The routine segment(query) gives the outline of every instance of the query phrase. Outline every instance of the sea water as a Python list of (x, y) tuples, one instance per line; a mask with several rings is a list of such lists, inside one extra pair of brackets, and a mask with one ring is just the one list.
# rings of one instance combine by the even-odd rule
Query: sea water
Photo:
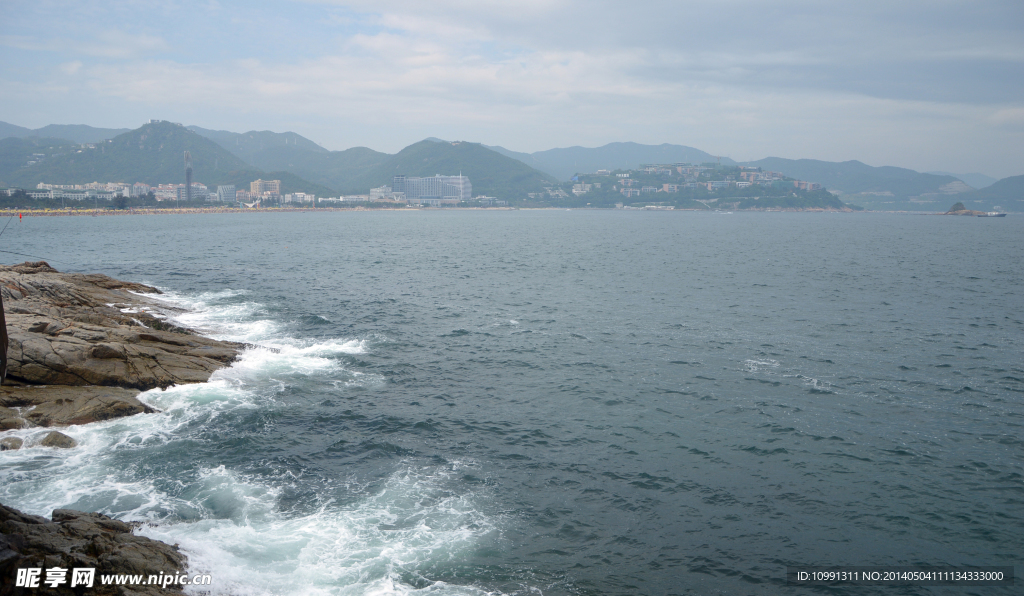
[[(213, 337), (251, 344), (237, 362), (205, 382), (140, 395), (161, 412), (65, 429), (80, 445), (72, 450), (34, 448), (0, 454), (0, 502), (43, 516), (62, 506), (148, 522), (139, 533), (181, 546), (193, 572), (213, 575), (212, 594), (778, 594), (796, 591), (784, 583), (790, 565), (1019, 565), (1024, 549), (1024, 286), (1024, 218), (985, 219), (877, 214), (548, 211), (411, 211), (37, 218), (11, 223), (0, 248), (45, 259), (60, 271), (96, 272), (160, 287), (166, 315)], [(836, 594), (948, 593), (944, 588), (832, 588)], [(1011, 594), (1014, 588), (985, 588), (985, 594)], [(7, 253), (7, 263), (32, 259)], [(29, 440), (39, 431), (13, 431)]]

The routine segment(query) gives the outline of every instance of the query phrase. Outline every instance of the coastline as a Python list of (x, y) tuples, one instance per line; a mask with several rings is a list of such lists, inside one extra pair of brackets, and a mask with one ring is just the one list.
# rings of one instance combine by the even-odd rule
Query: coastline
[[(3, 298), (10, 344), (8, 351), (8, 377), (0, 387), (0, 451), (77, 448), (77, 441), (56, 429), (160, 411), (136, 398), (143, 390), (206, 381), (215, 370), (230, 365), (244, 346), (205, 338), (165, 320), (168, 307), (144, 296), (161, 292), (152, 287), (95, 274), (59, 273), (44, 262), (30, 262), (0, 267), (0, 294)], [(188, 578), (188, 559), (178, 546), (135, 534), (142, 522), (123, 522), (103, 514), (65, 509), (52, 510), (49, 520), (0, 503), (0, 594), (21, 594), (25, 588), (25, 571), (65, 569), (65, 582), (49, 593), (77, 594), (66, 575), (74, 569), (93, 570), (89, 593), (102, 596), (180, 594)], [(138, 579), (133, 583), (110, 583), (118, 575)], [(37, 586), (50, 577), (38, 572)]]
[[(242, 209), (222, 207), (114, 210), (110, 209), (43, 210), (33, 209), (0, 209), (0, 218), (21, 216), (28, 217), (81, 217), (149, 215), (214, 214), (252, 214), (338, 212), (398, 212), (403, 213), (453, 211), (598, 211), (622, 211), (611, 207), (443, 207), (398, 208), (392, 207), (376, 208), (356, 207), (283, 208), (278, 207), (254, 209)], [(730, 212), (757, 212), (761, 213), (792, 212), (837, 213), (875, 213), (940, 214), (940, 212), (884, 211), (860, 211), (849, 209), (804, 208), (782, 208), (778, 209), (729, 209)], [(714, 209), (661, 209), (659, 212), (676, 212), (717, 213)]]
[[(42, 261), (0, 267), (0, 294), (3, 300), (9, 338), (7, 378), (0, 387), (0, 431), (54, 428), (157, 411), (137, 399), (137, 395), (146, 390), (207, 381), (213, 372), (234, 362), (244, 345), (205, 338), (191, 330), (169, 323), (160, 311), (168, 308), (144, 297), (161, 293), (158, 289), (97, 274), (60, 273)], [(62, 447), (73, 447), (59, 431), (51, 431), (44, 437), (37, 435), (0, 438), (0, 450), (29, 447), (59, 440)]]

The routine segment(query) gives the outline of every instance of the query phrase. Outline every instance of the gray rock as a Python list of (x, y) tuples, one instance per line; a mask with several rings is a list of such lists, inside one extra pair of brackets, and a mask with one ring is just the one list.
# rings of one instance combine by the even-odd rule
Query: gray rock
[(23, 439), (16, 437), (6, 437), (0, 440), (0, 451), (17, 450), (21, 448), (23, 444)]
[[(0, 422), (0, 428), (6, 425), (12, 428), (35, 426), (47, 427), (89, 423), (143, 413), (153, 413), (157, 411), (137, 400), (138, 390), (107, 387), (25, 386), (0, 386), (0, 407)], [(11, 407), (25, 407), (23, 417)]]
[[(19, 411), (5, 406), (0, 406), (0, 431), (30, 427), (32, 424), (23, 417)], [(0, 387), (1, 393), (7, 387)], [(1, 400), (0, 403), (6, 403)]]
[[(13, 587), (17, 569), (29, 567), (96, 568), (96, 582), (92, 588), (80, 593), (98, 596), (181, 594), (180, 587), (163, 589), (151, 587), (104, 586), (99, 583), (100, 574), (124, 574), (139, 575), (180, 574), (185, 572), (186, 559), (177, 547), (132, 534), (132, 525), (95, 513), (86, 513), (63, 509), (52, 511), (52, 522), (0, 504), (0, 595), (35, 593)], [(70, 596), (76, 593), (66, 584), (53, 590), (43, 589), (44, 593)]]
[[(78, 424), (120, 416), (153, 411), (133, 398), (138, 391), (207, 381), (212, 373), (234, 361), (244, 345), (204, 338), (142, 310), (146, 308), (167, 310), (137, 293), (160, 293), (154, 288), (99, 275), (61, 274), (42, 261), (12, 266), (0, 266), (0, 292), (6, 317), (9, 346), (6, 351), (8, 380), (16, 384), (49, 386), (45, 394), (34, 395), (29, 400), (0, 390), (0, 407), (36, 406), (24, 416), (0, 409), (0, 429), (39, 425)], [(130, 395), (116, 392), (96, 393), (101, 388), (136, 390)], [(77, 387), (81, 391), (56, 391), (54, 386)]]
[(72, 448), (77, 446), (77, 442), (72, 438), (57, 431), (50, 431), (39, 444), (46, 447), (65, 448)]

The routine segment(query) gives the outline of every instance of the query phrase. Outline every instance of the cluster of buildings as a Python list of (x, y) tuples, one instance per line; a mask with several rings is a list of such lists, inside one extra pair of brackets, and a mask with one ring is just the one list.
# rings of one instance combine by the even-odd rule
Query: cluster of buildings
[[(729, 167), (730, 173), (722, 172), (722, 165), (709, 163), (699, 165), (678, 163), (676, 164), (642, 164), (637, 171), (649, 175), (679, 177), (678, 181), (660, 183), (654, 186), (649, 181), (645, 183), (631, 177), (631, 172), (616, 173), (614, 181), (622, 195), (627, 198), (657, 193), (675, 193), (687, 189), (705, 188), (711, 192), (719, 191), (730, 187), (743, 188), (755, 185), (779, 187), (791, 184), (798, 189), (811, 191), (821, 189), (822, 185), (815, 183), (797, 180), (787, 181), (781, 172), (763, 171), (760, 167), (748, 166)], [(574, 178), (572, 193), (579, 196), (602, 186), (599, 182), (586, 183)], [(595, 176), (611, 176), (610, 170), (597, 170)], [(547, 189), (549, 195), (555, 196), (551, 189)]]
[[(220, 185), (214, 190), (201, 183), (148, 185), (144, 183), (92, 183), (81, 185), (65, 185), (40, 183), (35, 191), (29, 191), (28, 195), (35, 199), (55, 198), (76, 200), (93, 199), (110, 200), (118, 196), (133, 197), (145, 196), (152, 193), (158, 201), (183, 201), (188, 199), (243, 204), (250, 207), (269, 204), (336, 204), (368, 202), (387, 202), (426, 206), (456, 205), (472, 198), (472, 185), (468, 177), (460, 174), (456, 176), (411, 177), (402, 175), (393, 176), (392, 185), (370, 189), (370, 194), (317, 198), (315, 194), (298, 192), (282, 194), (281, 180), (256, 180), (251, 182), (248, 190), (238, 189), (233, 185)], [(501, 206), (507, 203), (491, 197), (477, 197), (481, 205)]]
[[(69, 185), (39, 183), (34, 191), (26, 191), (30, 198), (37, 199), (51, 199), (84, 200), (89, 199), (110, 200), (116, 197), (141, 197), (152, 193), (157, 201), (185, 201), (189, 196), (187, 184), (161, 184), (154, 186), (139, 182), (132, 184), (108, 182), (104, 183), (94, 182), (89, 184)], [(258, 180), (251, 183), (249, 191), (239, 190), (233, 185), (218, 185), (215, 191), (201, 183), (191, 183), (191, 196), (192, 200), (215, 201), (229, 203), (239, 201), (281, 200), (281, 182), (277, 180), (268, 181)], [(295, 195), (284, 195), (284, 202), (312, 202), (316, 196), (297, 192)]]

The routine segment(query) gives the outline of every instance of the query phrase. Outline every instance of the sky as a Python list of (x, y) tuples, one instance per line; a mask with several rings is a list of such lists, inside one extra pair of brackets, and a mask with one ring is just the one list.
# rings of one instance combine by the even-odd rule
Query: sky
[(856, 2), (781, 1), (431, 0), (181, 1), (173, 0), (0, 1), (0, 120), (32, 129), (55, 123), (133, 129), (153, 118), (239, 133), (251, 130), (294, 131), (334, 151), (360, 145), (391, 153), (427, 137), (480, 142), (526, 152), (576, 145), (594, 147), (617, 141), (682, 144), (740, 161), (772, 156), (902, 166), (920, 171), (979, 172), (998, 178), (1024, 174), (1024, 2), (860, 0)]

